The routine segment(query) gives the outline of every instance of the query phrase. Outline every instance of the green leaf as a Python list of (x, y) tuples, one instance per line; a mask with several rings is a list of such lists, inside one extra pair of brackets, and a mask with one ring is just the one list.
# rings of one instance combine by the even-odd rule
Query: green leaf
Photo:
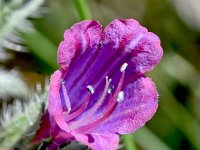
[(171, 148), (170, 148), (158, 137), (153, 133), (146, 127), (143, 127), (141, 128), (134, 133), (135, 141), (141, 146), (143, 150), (171, 150)]
[(43, 34), (36, 30), (33, 30), (35, 31), (29, 33), (25, 32), (21, 33), (21, 35), (25, 43), (36, 56), (37, 56), (49, 65), (55, 69), (57, 69), (59, 67), (56, 60), (57, 58), (57, 47), (49, 40)]

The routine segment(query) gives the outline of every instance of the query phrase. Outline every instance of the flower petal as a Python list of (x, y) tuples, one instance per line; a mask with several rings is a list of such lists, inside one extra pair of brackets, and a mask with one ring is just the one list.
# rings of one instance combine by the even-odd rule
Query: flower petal
[(97, 21), (85, 20), (87, 21), (83, 21), (74, 25), (69, 29), (65, 31), (64, 35), (64, 39), (60, 44), (58, 50), (58, 63), (62, 66), (60, 67), (64, 68), (68, 67), (72, 60), (72, 59), (75, 60), (86, 51), (89, 50), (93, 49), (97, 49), (98, 46), (100, 42), (102, 30), (101, 26)]
[(49, 150), (52, 149), (56, 149), (61, 145), (66, 144), (70, 141), (73, 141), (74, 139), (72, 135), (62, 130), (57, 126), (55, 125), (52, 129), (51, 127), (51, 132), (52, 140), (53, 140), (52, 142), (48, 147)]
[[(83, 54), (79, 60), (75, 63), (70, 64), (69, 68), (66, 74), (65, 81), (65, 85), (71, 101), (72, 111), (75, 110), (72, 108), (78, 108), (82, 104), (85, 97), (87, 93), (86, 86), (91, 84), (96, 92), (91, 96), (91, 100), (87, 109), (91, 108), (101, 94), (104, 86), (104, 80), (106, 76), (112, 79), (112, 83), (115, 87), (121, 75), (119, 70), (123, 63), (128, 63), (128, 67), (126, 70), (125, 80), (134, 75), (142, 74), (147, 71), (149, 71), (160, 61), (162, 54), (162, 49), (160, 46), (160, 41), (158, 37), (152, 33), (148, 32), (146, 28), (142, 27), (138, 22), (132, 19), (120, 20), (116, 19), (107, 26), (102, 34), (102, 42), (102, 46), (96, 47), (94, 51), (87, 52)], [(101, 43), (101, 39), (97, 38), (96, 37), (95, 41)]]
[(150, 120), (155, 113), (157, 109), (158, 105), (158, 95), (154, 84), (151, 79), (147, 77), (141, 76), (133, 81), (133, 82), (129, 84), (123, 89), (124, 93), (124, 100), (118, 104), (117, 108), (116, 109), (107, 121), (106, 121), (97, 128), (90, 132), (99, 133), (114, 133), (125, 134), (135, 132), (135, 130), (141, 127), (149, 120)]
[(118, 146), (119, 142), (119, 135), (115, 134), (90, 134), (84, 135), (86, 134), (76, 133), (74, 131), (74, 136), (76, 139), (78, 141), (86, 145), (87, 145), (94, 150), (116, 150)]
[(160, 41), (158, 37), (154, 34), (150, 32), (148, 32), (146, 28), (142, 27), (136, 20), (130, 19), (120, 20), (122, 19), (117, 19), (113, 21), (105, 28), (104, 35), (104, 37), (103, 46), (108, 48), (109, 49), (113, 49), (113, 51), (117, 51), (122, 50), (123, 54), (121, 54), (121, 58), (124, 55), (124, 60), (129, 59), (128, 62), (129, 66), (132, 65), (132, 69), (131, 73), (137, 73), (141, 74), (151, 70), (155, 67), (156, 64), (158, 64), (163, 54), (163, 51), (160, 45)]
[(64, 119), (63, 109), (62, 104), (60, 93), (61, 82), (62, 75), (61, 71), (57, 70), (51, 77), (50, 88), (48, 98), (48, 111), (51, 118), (52, 116), (55, 120), (55, 121), (61, 129), (67, 132), (70, 132), (70, 130)]

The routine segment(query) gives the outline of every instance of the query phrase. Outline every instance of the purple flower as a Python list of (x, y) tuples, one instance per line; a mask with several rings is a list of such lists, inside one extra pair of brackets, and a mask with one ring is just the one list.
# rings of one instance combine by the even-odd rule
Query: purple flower
[(60, 44), (58, 50), (58, 59), (61, 69), (56, 71), (51, 77), (50, 89), (48, 99), (48, 115), (49, 121), (45, 122), (50, 129), (50, 134), (54, 141), (50, 147), (61, 144), (67, 143), (68, 141), (75, 140), (85, 144), (95, 150), (113, 150), (117, 148), (119, 140), (119, 134), (125, 134), (134, 132), (152, 118), (156, 111), (158, 106), (158, 94), (155, 86), (151, 79), (143, 75), (154, 68), (159, 62), (163, 54), (159, 38), (154, 34), (149, 32), (136, 21), (132, 19), (117, 19), (113, 21), (103, 30), (100, 24), (96, 21), (86, 20), (74, 25), (64, 33), (64, 39)]

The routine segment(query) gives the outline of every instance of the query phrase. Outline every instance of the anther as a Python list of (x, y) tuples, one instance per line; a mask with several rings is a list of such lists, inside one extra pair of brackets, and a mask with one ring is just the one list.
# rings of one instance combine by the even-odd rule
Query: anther
[(114, 86), (112, 85), (110, 86), (109, 87), (107, 93), (110, 94), (111, 94), (114, 89)]
[(123, 72), (126, 70), (126, 69), (128, 65), (129, 64), (125, 63), (121, 66), (120, 71)]
[(61, 82), (62, 86), (65, 82), (63, 79)]
[(92, 95), (94, 92), (94, 88), (90, 85), (89, 86), (88, 84), (87, 89)]
[(120, 91), (117, 96), (117, 101), (120, 102), (124, 100), (124, 92), (122, 91)]

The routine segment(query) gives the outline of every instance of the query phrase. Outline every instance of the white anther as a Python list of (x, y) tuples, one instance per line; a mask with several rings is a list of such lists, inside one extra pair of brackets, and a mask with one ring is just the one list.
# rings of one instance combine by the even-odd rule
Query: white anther
[(61, 82), (62, 86), (65, 82), (63, 79)]
[(90, 85), (87, 86), (88, 91), (92, 94), (94, 93), (94, 88)]
[(108, 88), (107, 93), (110, 94), (111, 94), (114, 89), (114, 86), (112, 85)]
[(121, 66), (120, 71), (123, 72), (126, 70), (126, 69), (128, 65), (129, 64), (125, 63)]
[(117, 100), (119, 102), (120, 102), (124, 100), (124, 93), (125, 92), (121, 91), (118, 93)]
[(112, 90), (112, 89), (109, 88), (107, 92), (109, 94), (111, 94)]

